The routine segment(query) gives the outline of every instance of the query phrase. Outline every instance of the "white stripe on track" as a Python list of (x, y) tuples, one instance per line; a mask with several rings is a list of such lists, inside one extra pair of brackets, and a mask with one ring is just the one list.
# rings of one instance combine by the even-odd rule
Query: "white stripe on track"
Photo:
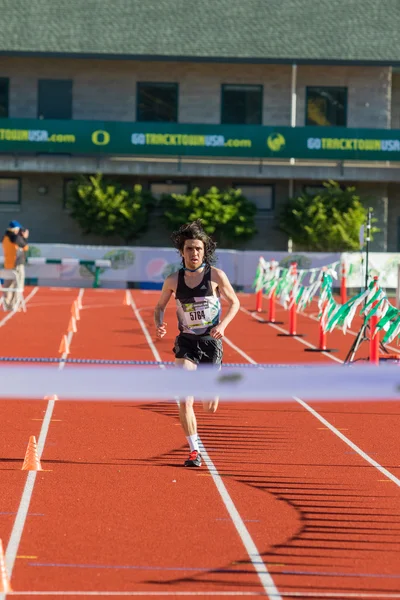
[(225, 343), (226, 343), (239, 354), (246, 360), (250, 363), (256, 366), (257, 362), (237, 346), (228, 338), (224, 336), (223, 341)]
[[(218, 591), (220, 592), (193, 591), (189, 592), (177, 591), (142, 591), (87, 591), (36, 591), (26, 592), (17, 591), (12, 594), (13, 596), (20, 595), (43, 596), (97, 596), (157, 596), (155, 597), (164, 596), (221, 596), (265, 596), (265, 593), (252, 592)], [(400, 598), (400, 594), (399, 596), (390, 596), (390, 598)]]
[[(300, 398), (293, 396), (293, 399), (309, 412), (350, 447), (366, 461), (378, 470), (391, 481), (400, 487), (400, 479), (398, 478), (372, 458), (337, 429), (332, 425), (321, 415)], [(264, 322), (262, 318), (257, 315), (252, 313), (246, 309), (241, 309), (242, 311), (256, 319)], [(344, 362), (327, 354), (326, 355), (340, 363)], [(268, 324), (275, 328), (281, 331), (281, 328), (272, 324)], [(304, 341), (299, 338), (298, 341)]]
[[(255, 544), (236, 507), (224, 483), (199, 436), (198, 437), (200, 450), (212, 478), (235, 528), (239, 535), (266, 594), (269, 599), (280, 600), (281, 596)], [(219, 595), (216, 591), (214, 595)]]
[[(21, 539), (27, 516), (34, 488), (37, 472), (35, 471), (29, 471), (22, 495), (5, 555), (5, 562), (8, 575), (11, 580), (12, 574)], [(49, 400), (46, 409), (40, 432), (37, 446), (39, 459), (40, 459), (43, 452), (55, 404), (55, 400)], [(0, 593), (0, 600), (4, 600), (8, 594)], [(78, 295), (81, 299), (85, 290), (82, 287)], [(66, 363), (59, 363), (58, 368), (62, 369)], [(72, 338), (73, 333), (69, 332), (69, 343)], [(64, 352), (63, 357), (68, 356)], [(48, 394), (51, 395), (51, 390)]]
[(380, 471), (385, 476), (398, 486), (400, 487), (400, 480), (385, 468), (381, 466), (378, 462), (374, 460), (331, 424), (315, 410), (302, 400), (296, 396), (292, 397), (300, 404), (331, 431), (367, 462)]
[[(130, 304), (133, 311), (140, 325), (151, 350), (157, 362), (163, 362), (158, 351), (150, 335), (146, 325), (143, 320), (138, 309), (130, 291), (129, 292)], [(161, 368), (165, 368), (165, 365), (160, 365)]]
[[(270, 600), (283, 600), (260, 554), (231, 497), (218, 471), (209, 456), (206, 449), (199, 436), (198, 439), (202, 455), (212, 478), (235, 528), (238, 533), (240, 538), (264, 590)], [(156, 360), (161, 362), (161, 358), (152, 340), (148, 330), (130, 293), (131, 299), (131, 305)], [(213, 592), (213, 595), (219, 595), (219, 593)], [(252, 361), (249, 356), (245, 359)], [(234, 344), (230, 344), (234, 347)]]
[[(287, 334), (290, 332), (272, 323), (267, 323), (263, 318), (258, 316), (257, 314), (252, 312), (240, 306), (240, 310), (246, 314), (250, 315), (251, 317), (260, 322), (265, 323), (269, 326), (282, 333)], [(297, 341), (310, 348), (315, 349), (318, 347), (308, 342), (300, 337), (293, 337), (293, 339)], [(320, 352), (325, 356), (336, 362), (343, 363), (342, 360), (326, 352)]]
[[(17, 311), (10, 311), (10, 313), (0, 321), (0, 327), (1, 327), (10, 319), (16, 314), (19, 312)], [(25, 300), (25, 304), (27, 304), (32, 297), (36, 294), (39, 289), (39, 287), (35, 287), (28, 295)]]
[[(211, 596), (265, 596), (264, 592), (228, 591), (220, 591), (216, 592), (202, 591), (101, 591), (13, 591), (13, 596), (23, 595), (30, 596), (99, 596), (158, 596), (200, 596), (204, 597)], [(292, 592), (281, 592), (280, 596), (291, 598), (295, 597), (304, 598), (311, 598), (319, 600), (327, 599), (350, 600), (392, 600), (400, 598), (400, 593), (382, 592), (326, 592), (294, 591)], [(271, 600), (277, 600), (278, 596), (270, 596)]]
[(348, 600), (358, 599), (362, 600), (366, 599), (371, 600), (383, 600), (400, 598), (400, 593), (382, 592), (311, 592), (307, 591), (303, 592), (298, 591), (296, 592), (287, 592), (281, 595), (291, 598), (295, 597), (304, 598), (313, 598), (318, 600), (322, 600), (325, 598), (329, 599)]

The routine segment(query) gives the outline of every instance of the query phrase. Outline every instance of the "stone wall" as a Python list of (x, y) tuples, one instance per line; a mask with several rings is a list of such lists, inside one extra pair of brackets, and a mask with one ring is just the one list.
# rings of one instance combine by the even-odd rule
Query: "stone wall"
[[(266, 65), (168, 62), (154, 62), (41, 58), (14, 58), (0, 57), (0, 76), (10, 78), (10, 117), (27, 118), (37, 118), (37, 101), (38, 79), (73, 79), (73, 119), (136, 121), (136, 82), (174, 82), (179, 84), (179, 105), (178, 118), (180, 123), (220, 123), (221, 113), (221, 85), (230, 83), (263, 85), (263, 125), (290, 125), (291, 103), (291, 67), (287, 65)], [(305, 125), (305, 91), (307, 86), (343, 86), (348, 88), (348, 127), (388, 128), (391, 122), (391, 69), (387, 67), (333, 66), (301, 66), (297, 69), (297, 126)]]

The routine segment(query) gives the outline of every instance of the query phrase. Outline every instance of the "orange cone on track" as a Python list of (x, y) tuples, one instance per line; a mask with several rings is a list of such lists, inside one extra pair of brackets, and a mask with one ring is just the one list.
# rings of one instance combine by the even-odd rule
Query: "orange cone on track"
[(22, 470), (36, 471), (40, 471), (42, 470), (38, 454), (36, 440), (35, 436), (30, 436), (28, 445), (23, 465)]
[(79, 301), (75, 300), (72, 305), (71, 308), (71, 313), (73, 317), (74, 317), (76, 321), (79, 320), (80, 320), (79, 309), (78, 302)]
[(2, 541), (0, 538), (0, 592), (10, 593), (13, 591), (11, 587), (8, 575), (6, 568), (3, 547)]
[(69, 354), (69, 348), (68, 339), (66, 335), (65, 334), (62, 338), (59, 349), (59, 353), (64, 354), (64, 353)]
[(71, 332), (76, 333), (77, 331), (77, 327), (75, 317), (72, 316), (69, 322), (68, 328), (68, 332)]
[(124, 296), (124, 298), (123, 305), (127, 306), (131, 305), (131, 300), (130, 293), (127, 289)]

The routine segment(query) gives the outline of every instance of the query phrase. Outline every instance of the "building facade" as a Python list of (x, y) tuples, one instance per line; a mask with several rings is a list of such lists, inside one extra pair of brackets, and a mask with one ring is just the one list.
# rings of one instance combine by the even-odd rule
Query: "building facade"
[[(163, 47), (150, 56), (148, 48), (127, 51), (122, 40), (111, 51), (103, 46), (75, 49), (83, 30), (78, 27), (65, 39), (52, 38), (51, 2), (36, 0), (37, 13), (32, 20), (45, 28), (32, 33), (29, 48), (18, 46), (11, 34), (0, 42), (0, 217), (4, 228), (13, 217), (30, 227), (32, 239), (39, 242), (99, 244), (107, 240), (82, 235), (65, 206), (69, 182), (79, 174), (103, 173), (129, 183), (140, 183), (157, 197), (164, 193), (183, 193), (194, 187), (239, 187), (257, 206), (257, 236), (245, 246), (252, 249), (287, 250), (288, 239), (278, 228), (278, 217), (288, 198), (306, 189), (317, 191), (329, 178), (346, 185), (354, 185), (373, 209), (379, 231), (372, 245), (375, 251), (400, 251), (400, 56), (391, 55), (390, 38), (385, 49), (369, 56), (366, 48), (359, 50), (356, 59), (339, 39), (339, 58), (325, 55), (329, 49), (314, 49), (311, 57), (301, 48), (283, 57), (272, 53), (271, 48), (259, 49), (258, 40), (245, 27), (238, 37), (238, 47), (258, 48), (258, 56), (225, 55), (217, 48), (212, 56), (201, 56), (185, 38), (173, 55)], [(138, 27), (149, 22), (136, 0), (125, 2), (115, 2), (114, 21), (108, 13), (97, 15), (103, 31), (113, 31), (123, 24), (120, 10), (123, 4)], [(169, 232), (162, 226), (160, 213), (155, 210), (148, 232), (137, 241), (143, 245), (168, 245)], [(244, 17), (234, 12), (236, 0), (210, 3), (210, 11), (226, 7), (240, 32)], [(61, 13), (65, 24), (84, 12), (86, 3), (75, 1)], [(16, 23), (23, 0), (9, 5), (10, 28)], [(346, 20), (345, 1), (332, 1), (340, 18)], [(163, 36), (162, 13), (156, 20), (153, 13), (151, 24)], [(294, 9), (308, 8), (308, 1), (292, 1)], [(302, 28), (313, 31), (313, 24), (307, 19)], [(389, 0), (381, 4), (388, 11), (395, 5)], [(320, 2), (318, 10), (321, 19), (326, 2)], [(282, 48), (291, 48), (289, 32)], [(247, 8), (259, 6), (255, 0), (248, 0)], [(374, 4), (360, 1), (366, 11)], [(270, 23), (264, 14), (266, 32)], [(180, 2), (176, 2), (176, 10), (181, 12)]]

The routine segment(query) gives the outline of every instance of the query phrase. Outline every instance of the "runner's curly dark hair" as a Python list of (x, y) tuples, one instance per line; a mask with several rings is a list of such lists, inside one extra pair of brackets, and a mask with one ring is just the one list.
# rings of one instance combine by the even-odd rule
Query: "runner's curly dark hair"
[[(200, 218), (190, 223), (183, 225), (176, 231), (175, 230), (171, 236), (174, 246), (179, 252), (183, 252), (185, 241), (191, 239), (203, 241), (204, 246), (204, 262), (210, 266), (216, 262), (215, 252), (217, 244), (211, 238), (204, 230)], [(182, 265), (185, 266), (183, 256), (182, 258)]]

